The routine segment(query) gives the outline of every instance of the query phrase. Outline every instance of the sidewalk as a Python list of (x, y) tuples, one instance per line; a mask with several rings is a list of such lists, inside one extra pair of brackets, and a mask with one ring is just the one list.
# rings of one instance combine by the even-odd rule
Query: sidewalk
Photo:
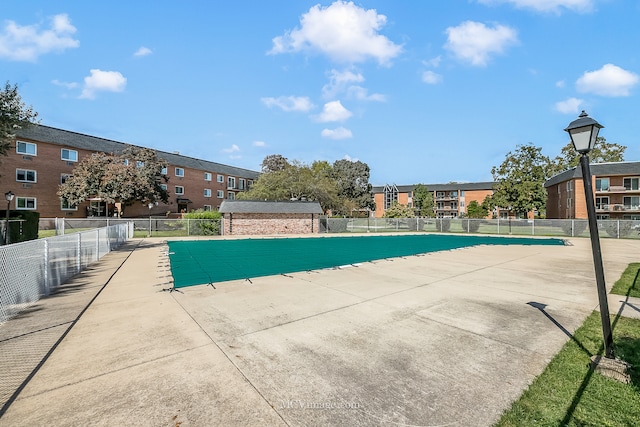
[[(68, 290), (26, 314), (10, 336), (36, 337), (50, 330), (61, 336), (95, 294), (99, 294), (0, 418), (0, 426), (28, 425), (33, 426), (139, 425), (146, 426), (271, 425), (491, 425), (541, 371), (569, 337), (550, 318), (572, 333), (598, 304), (588, 239), (573, 239), (574, 247), (477, 247), (363, 264), (358, 267), (259, 278), (183, 289), (172, 292), (166, 247), (160, 239), (143, 239), (105, 257), (103, 261), (65, 286)], [(609, 288), (640, 251), (640, 241), (602, 241), (606, 278)], [(640, 301), (631, 298), (623, 305), (623, 315), (639, 315)], [(614, 318), (626, 297), (610, 295), (611, 314)], [(59, 338), (36, 339), (43, 349)], [(37, 323), (42, 317), (50, 319), (45, 326)]]

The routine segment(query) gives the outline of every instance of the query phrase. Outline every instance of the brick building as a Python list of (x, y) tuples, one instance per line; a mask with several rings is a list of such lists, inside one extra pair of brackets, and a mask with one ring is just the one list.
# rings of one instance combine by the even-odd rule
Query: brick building
[[(494, 182), (477, 182), (475, 183), (464, 183), (432, 184), (426, 185), (427, 189), (433, 193), (436, 217), (443, 218), (457, 218), (465, 215), (467, 206), (471, 201), (475, 201), (480, 205), (487, 196), (493, 194)], [(394, 202), (411, 207), (413, 207), (413, 192), (416, 185), (404, 185), (398, 186), (394, 184), (390, 185), (380, 186), (373, 187), (374, 200), (376, 205), (375, 217), (383, 217), (386, 210), (392, 206)]]
[[(617, 219), (640, 220), (640, 162), (613, 162), (590, 165), (595, 200), (597, 219)], [(552, 219), (587, 219), (587, 213), (581, 167), (576, 167), (552, 177), (544, 184), (547, 191), (547, 218)]]
[[(11, 209), (38, 211), (43, 218), (62, 217), (112, 216), (119, 206), (108, 205), (100, 200), (89, 200), (76, 207), (66, 205), (56, 194), (58, 187), (72, 172), (78, 162), (95, 152), (120, 153), (129, 144), (45, 126), (39, 125), (17, 130), (15, 143), (7, 157), (1, 158), (0, 189), (1, 194), (11, 191), (15, 194)], [(169, 179), (166, 184), (170, 202), (151, 207), (140, 203), (123, 207), (123, 217), (131, 217), (177, 213), (196, 209), (217, 210), (224, 199), (234, 199), (237, 193), (247, 190), (258, 176), (258, 172), (171, 153), (158, 151), (158, 156), (168, 162), (166, 174)]]
[(225, 218), (223, 235), (262, 235), (285, 234), (318, 234), (319, 216), (323, 214), (323, 210), (318, 202), (291, 201), (276, 201), (278, 202), (224, 200), (219, 210)]

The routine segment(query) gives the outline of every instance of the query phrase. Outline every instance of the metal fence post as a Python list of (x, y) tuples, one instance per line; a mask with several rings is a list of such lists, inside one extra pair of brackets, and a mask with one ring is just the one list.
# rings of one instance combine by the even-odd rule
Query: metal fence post
[(49, 296), (50, 292), (49, 275), (48, 271), (49, 263), (49, 245), (47, 239), (44, 239), (44, 260), (43, 262), (44, 266), (43, 271), (44, 269), (44, 285), (45, 295)]
[(535, 219), (533, 219), (532, 222), (532, 236), (535, 236)]
[(82, 269), (82, 244), (81, 239), (82, 233), (77, 233), (78, 237), (77, 238), (76, 248), (77, 252), (77, 273), (79, 273)]

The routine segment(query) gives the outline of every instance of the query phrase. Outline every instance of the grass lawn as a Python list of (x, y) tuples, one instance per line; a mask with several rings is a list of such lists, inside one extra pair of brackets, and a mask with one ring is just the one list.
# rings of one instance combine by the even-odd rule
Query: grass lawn
[[(590, 356), (603, 353), (602, 332), (599, 312), (594, 311), (550, 363), (544, 371), (502, 417), (496, 426), (635, 426), (640, 424), (640, 320), (621, 317), (612, 317), (612, 327), (616, 357), (631, 363), (631, 384), (625, 384), (603, 376), (589, 368)], [(625, 296), (635, 283), (636, 291), (640, 284), (640, 263), (630, 265), (616, 284)]]
[(621, 277), (614, 285), (610, 293), (621, 295), (635, 297), (640, 297), (640, 263), (631, 263), (623, 273)]

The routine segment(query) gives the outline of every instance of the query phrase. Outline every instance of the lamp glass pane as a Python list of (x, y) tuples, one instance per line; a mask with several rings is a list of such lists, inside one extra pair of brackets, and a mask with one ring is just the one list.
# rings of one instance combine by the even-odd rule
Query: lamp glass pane
[(591, 132), (592, 126), (587, 126), (576, 128), (569, 131), (571, 138), (573, 144), (576, 151), (581, 152), (585, 152), (590, 150), (591, 148), (590, 144), (591, 140)]

